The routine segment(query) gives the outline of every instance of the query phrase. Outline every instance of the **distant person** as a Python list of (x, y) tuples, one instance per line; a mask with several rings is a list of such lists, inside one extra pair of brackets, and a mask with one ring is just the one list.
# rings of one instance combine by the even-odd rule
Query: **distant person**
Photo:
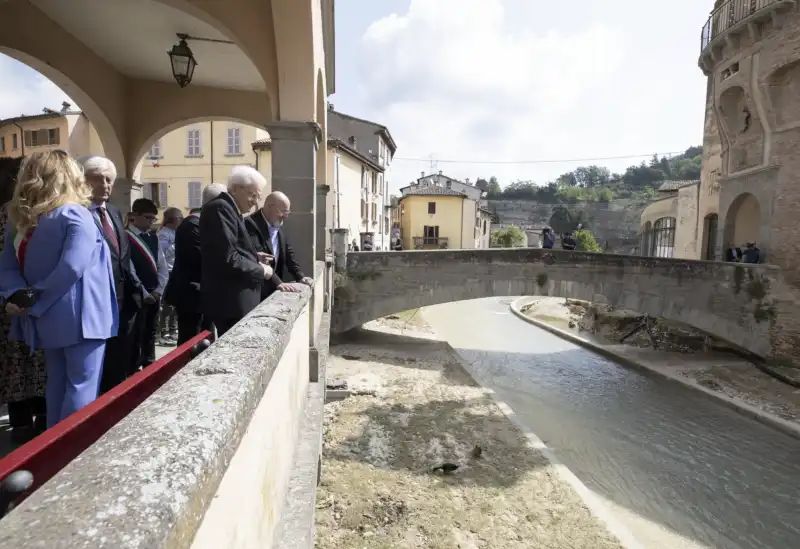
[(395, 238), (394, 240), (393, 249), (396, 251), (402, 251), (403, 247), (401, 238)]
[(200, 234), (202, 261), (201, 292), (202, 311), (214, 324), (220, 337), (261, 303), (261, 286), (272, 277), (273, 271), (265, 254), (259, 254), (247, 230), (243, 216), (258, 205), (261, 191), (266, 185), (266, 180), (258, 171), (249, 166), (235, 166), (231, 172), (228, 183), (228, 190), (204, 205), (200, 218)]
[(365, 236), (362, 246), (362, 250), (366, 252), (367, 251), (373, 251), (373, 245), (370, 237), (369, 236)]
[(571, 232), (564, 233), (562, 240), (562, 249), (569, 251), (574, 251), (577, 244)]
[(555, 242), (555, 238), (554, 234), (550, 228), (545, 228), (542, 232), (542, 248), (548, 249), (552, 249)]
[(742, 254), (742, 262), (750, 264), (756, 264), (760, 262), (760, 250), (753, 241), (746, 244), (746, 248)]
[(737, 247), (731, 247), (726, 249), (725, 256), (725, 261), (730, 262), (741, 262), (743, 255), (741, 248)]
[(44, 350), (47, 375), (46, 386), (47, 428), (53, 426), (97, 398), (107, 339), (117, 336), (118, 312), (113, 271), (108, 244), (87, 207), (91, 200), (91, 188), (87, 186), (81, 166), (62, 151), (33, 153), (23, 164), (13, 198), (8, 209), (9, 223), (5, 235), (5, 245), (0, 256), (0, 293), (6, 298), (5, 311), (13, 317), (10, 338), (25, 342), (30, 348)]
[(267, 196), (262, 208), (245, 219), (245, 224), (252, 241), (257, 251), (269, 256), (273, 271), (272, 277), (262, 285), (261, 298), (265, 299), (276, 291), (296, 292), (300, 289), (290, 283), (296, 282), (309, 286), (313, 286), (313, 280), (302, 272), (293, 251), (282, 228), (285, 221), (289, 217), (291, 206), (289, 198), (282, 192), (276, 191)]
[[(162, 225), (157, 234), (160, 248), (164, 255), (168, 272), (168, 279), (171, 275), (175, 259), (175, 246), (176, 230), (183, 220), (183, 213), (179, 208), (171, 207), (164, 210)], [(166, 346), (176, 346), (178, 337), (178, 330), (176, 314), (173, 306), (162, 300), (159, 321), (160, 336), (159, 344)]]
[[(200, 218), (202, 207), (192, 209), (176, 230), (175, 239), (175, 260), (163, 300), (174, 307), (177, 315), (178, 333), (177, 344), (182, 345), (203, 331), (208, 329), (213, 335), (214, 329), (213, 324), (208, 317), (203, 315), (201, 301), (201, 285), (202, 263), (200, 233)], [(223, 184), (215, 183), (205, 187), (202, 192), (202, 205), (206, 204), (227, 190)]]
[(128, 374), (132, 375), (140, 369), (150, 365), (156, 360), (155, 349), (158, 330), (158, 317), (161, 305), (161, 299), (168, 281), (168, 268), (164, 253), (160, 246), (158, 236), (151, 230), (157, 218), (158, 208), (152, 200), (145, 198), (139, 198), (132, 203), (132, 224), (127, 230), (131, 251), (131, 261), (136, 274), (142, 285), (143, 291), (143, 303), (141, 311), (137, 316), (131, 357)]

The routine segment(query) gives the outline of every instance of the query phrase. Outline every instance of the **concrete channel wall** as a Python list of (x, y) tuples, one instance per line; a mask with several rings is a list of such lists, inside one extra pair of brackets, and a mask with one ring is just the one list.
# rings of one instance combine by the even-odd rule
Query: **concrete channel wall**
[[(321, 445), (324, 372), (328, 342), (330, 265), (317, 264), (314, 292), (274, 294), (183, 369), (2, 521), (0, 547), (63, 549), (93, 548), (137, 549), (188, 548), (196, 549), (313, 548), (313, 521)], [(316, 373), (310, 367), (316, 361)]]

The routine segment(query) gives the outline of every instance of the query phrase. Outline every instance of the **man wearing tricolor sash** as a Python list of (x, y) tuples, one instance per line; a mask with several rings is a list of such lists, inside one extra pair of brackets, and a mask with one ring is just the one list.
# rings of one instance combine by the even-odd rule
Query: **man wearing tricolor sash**
[(132, 207), (132, 224), (127, 230), (131, 251), (131, 259), (135, 272), (143, 287), (143, 307), (136, 320), (135, 339), (131, 355), (131, 370), (135, 371), (150, 364), (155, 361), (155, 348), (161, 297), (168, 281), (168, 267), (157, 236), (151, 229), (157, 217), (158, 209), (154, 202), (145, 198), (134, 200)]

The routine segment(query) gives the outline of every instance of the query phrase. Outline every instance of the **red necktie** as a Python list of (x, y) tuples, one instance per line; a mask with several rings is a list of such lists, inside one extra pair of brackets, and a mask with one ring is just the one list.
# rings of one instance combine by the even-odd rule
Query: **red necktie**
[(104, 234), (110, 243), (111, 242), (116, 251), (119, 252), (119, 245), (115, 231), (111, 225), (107, 215), (104, 207), (98, 207), (98, 214), (100, 219)]
[(23, 239), (20, 243), (18, 251), (18, 260), (20, 267), (20, 271), (24, 273), (25, 259), (28, 243), (33, 233), (33, 229), (29, 229)]

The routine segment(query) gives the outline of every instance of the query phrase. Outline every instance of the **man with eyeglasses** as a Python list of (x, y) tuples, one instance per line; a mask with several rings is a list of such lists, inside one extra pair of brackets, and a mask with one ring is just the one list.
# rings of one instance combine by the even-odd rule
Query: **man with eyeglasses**
[(129, 374), (131, 375), (140, 369), (149, 365), (155, 361), (155, 349), (161, 298), (168, 281), (168, 266), (157, 235), (152, 231), (153, 225), (157, 218), (158, 208), (151, 199), (141, 198), (134, 201), (132, 205), (132, 224), (127, 230), (131, 251), (131, 259), (135, 272), (143, 287), (143, 304), (141, 312), (137, 318), (134, 334), (135, 340), (132, 349)]
[(258, 204), (261, 190), (266, 186), (266, 180), (258, 171), (249, 166), (235, 166), (231, 171), (228, 182), (228, 190), (204, 205), (199, 222), (202, 260), (201, 291), (202, 313), (213, 322), (220, 337), (260, 303), (262, 285), (272, 277), (273, 271), (266, 254), (259, 253), (249, 234), (245, 223), (244, 214), (250, 213)]

